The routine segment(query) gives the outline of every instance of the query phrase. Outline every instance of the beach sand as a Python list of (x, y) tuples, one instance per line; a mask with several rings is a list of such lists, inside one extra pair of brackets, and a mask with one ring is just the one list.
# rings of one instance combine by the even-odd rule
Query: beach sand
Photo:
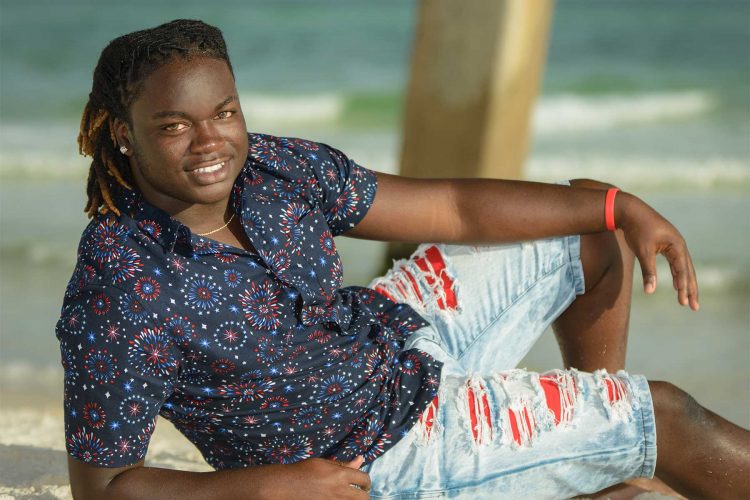
[[(0, 500), (34, 498), (67, 499), (72, 498), (69, 487), (63, 425), (62, 405), (30, 405), (27, 397), (7, 391), (2, 392), (2, 409), (0, 415)], [(146, 461), (147, 466), (193, 471), (208, 471), (213, 470), (205, 462), (196, 448), (167, 421), (159, 418)], [(40, 401), (55, 402), (60, 398), (60, 394), (35, 385), (34, 389)]]

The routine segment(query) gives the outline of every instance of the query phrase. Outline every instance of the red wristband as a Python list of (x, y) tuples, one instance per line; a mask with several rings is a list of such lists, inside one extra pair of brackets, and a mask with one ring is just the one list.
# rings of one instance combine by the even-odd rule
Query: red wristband
[(615, 231), (617, 228), (615, 223), (614, 210), (614, 205), (616, 194), (620, 189), (614, 187), (607, 190), (605, 201), (605, 219), (606, 229), (610, 231)]

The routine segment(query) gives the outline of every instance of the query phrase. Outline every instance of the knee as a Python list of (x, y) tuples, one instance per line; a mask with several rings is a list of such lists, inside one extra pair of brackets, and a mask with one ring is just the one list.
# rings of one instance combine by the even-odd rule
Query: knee
[(581, 258), (583, 266), (587, 292), (596, 287), (602, 280), (605, 276), (614, 272), (619, 273), (623, 273), (623, 252), (619, 240), (615, 234), (611, 232), (603, 232), (599, 233), (586, 234), (581, 236)]
[(671, 422), (682, 421), (687, 418), (693, 421), (705, 420), (705, 409), (697, 403), (695, 399), (683, 390), (668, 382), (662, 381), (649, 381), (649, 386), (652, 398), (657, 421), (662, 423)]
[(615, 186), (607, 183), (595, 180), (589, 179), (570, 179), (569, 182), (571, 186), (576, 187), (584, 188), (605, 190)]

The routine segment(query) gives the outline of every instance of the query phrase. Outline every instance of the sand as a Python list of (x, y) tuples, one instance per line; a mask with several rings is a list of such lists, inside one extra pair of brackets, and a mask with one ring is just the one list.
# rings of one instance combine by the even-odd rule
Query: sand
[[(45, 371), (39, 374), (25, 374), (16, 372), (10, 376), (2, 370), (5, 374), (0, 392), (0, 500), (32, 498), (72, 499), (69, 486), (65, 446), (62, 404), (56, 404), (61, 398), (61, 393), (55, 394), (55, 387), (61, 387), (62, 380), (50, 384), (56, 375)], [(211, 471), (196, 448), (167, 421), (159, 418), (146, 460), (146, 465), (159, 467), (193, 471)], [(14, 388), (24, 385), (28, 390), (21, 392)], [(25, 379), (23, 384), (18, 382), (19, 377)]]

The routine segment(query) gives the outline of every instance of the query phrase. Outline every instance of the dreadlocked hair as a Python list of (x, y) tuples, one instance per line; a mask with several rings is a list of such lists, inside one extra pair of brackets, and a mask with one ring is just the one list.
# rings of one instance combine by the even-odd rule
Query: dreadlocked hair
[(94, 71), (92, 89), (83, 112), (78, 139), (79, 153), (92, 158), (87, 183), (88, 201), (84, 209), (89, 217), (110, 212), (120, 215), (112, 196), (123, 189), (132, 190), (135, 185), (127, 156), (120, 153), (116, 139), (114, 123), (118, 119), (132, 126), (129, 110), (131, 104), (137, 97), (146, 78), (159, 68), (177, 58), (207, 57), (224, 60), (233, 74), (224, 39), (220, 30), (198, 20), (175, 20), (156, 27), (127, 34), (112, 40), (102, 52)]

